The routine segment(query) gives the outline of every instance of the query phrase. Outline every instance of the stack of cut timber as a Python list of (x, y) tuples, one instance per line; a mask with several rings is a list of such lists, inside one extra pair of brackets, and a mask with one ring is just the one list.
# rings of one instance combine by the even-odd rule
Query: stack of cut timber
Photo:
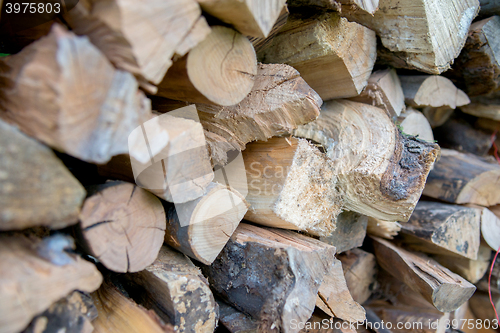
[(18, 29), (7, 2), (0, 21), (1, 49), (13, 54), (0, 55), (0, 333), (39, 332), (317, 333), (498, 332), (495, 306), (500, 306), (500, 261), (491, 260), (500, 248), (500, 21), (500, 5), (491, 0), (82, 0), (67, 2), (60, 14), (32, 20), (42, 24)]

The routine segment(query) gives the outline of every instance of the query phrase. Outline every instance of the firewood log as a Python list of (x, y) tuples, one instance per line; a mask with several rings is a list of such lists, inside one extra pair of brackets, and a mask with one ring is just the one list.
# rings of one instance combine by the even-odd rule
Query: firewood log
[(372, 253), (366, 252), (358, 248), (337, 255), (338, 259), (342, 262), (342, 266), (344, 273), (344, 275), (348, 289), (353, 299), (360, 304), (365, 303), (371, 295), (376, 286), (377, 265), (375, 257)]
[(320, 240), (335, 247), (337, 253), (342, 253), (349, 250), (362, 246), (364, 240), (366, 235), (366, 230), (368, 221), (368, 217), (352, 212), (343, 212), (336, 217), (335, 229), (330, 235), (321, 237)]
[(494, 16), (475, 23), (471, 25), (466, 43), (460, 55), (455, 61), (452, 71), (447, 72), (446, 76), (450, 78), (460, 85), (464, 87), (465, 92), (470, 96), (484, 95), (500, 88), (500, 38), (499, 34), (500, 28), (500, 16)]
[(324, 104), (319, 118), (311, 123), (301, 126), (293, 132), (295, 136), (307, 138), (323, 145), (331, 165), (338, 176), (338, 185), (342, 192), (345, 209), (388, 221), (407, 221), (411, 214), (422, 192), (427, 175), (438, 153), (438, 145), (402, 135), (383, 109), (352, 101), (342, 100), (340, 101), (330, 101)]
[(434, 142), (434, 137), (432, 128), (426, 116), (421, 112), (410, 107), (403, 111), (398, 118), (399, 125), (402, 131), (403, 132), (408, 135), (412, 135), (429, 142)]
[[(102, 1), (81, 0), (74, 9), (64, 16), (66, 20), (76, 34), (88, 36), (91, 42), (101, 50), (116, 67), (127, 71), (135, 75), (146, 89), (155, 92), (155, 85), (161, 82), (172, 62), (171, 58), (177, 53), (186, 54), (185, 47), (180, 47), (186, 38), (195, 39), (194, 45), (203, 40), (210, 32), (210, 28), (201, 14), (201, 9), (195, 0), (181, 1), (128, 1), (124, 0)], [(189, 34), (195, 28), (198, 34)]]
[(441, 126), (437, 127), (435, 130), (435, 137), (438, 143), (441, 147), (458, 150), (458, 151), (471, 153), (477, 155), (482, 156), (486, 155), (492, 146), (491, 133), (488, 133), (479, 129), (474, 128), (470, 123), (463, 119), (456, 119), (452, 118), (447, 121)]
[(122, 182), (110, 182), (93, 188), (88, 188), (89, 196), (83, 205), (80, 215), (80, 226), (84, 244), (91, 255), (99, 260), (106, 268), (118, 272), (136, 272), (142, 270), (154, 261), (162, 245), (165, 232), (165, 213), (160, 200), (151, 194), (133, 184)]
[(401, 112), (405, 110), (405, 101), (403, 92), (399, 78), (395, 70), (393, 69), (387, 69), (385, 70), (380, 70), (373, 72), (368, 80), (368, 84), (358, 96), (351, 98), (351, 100), (373, 105), (384, 109), (390, 117), (400, 116)]
[[(478, 292), (473, 295), (470, 300), (470, 307), (472, 311), (475, 316), (483, 321), (489, 320), (491, 324), (490, 328), (494, 328), (495, 326), (496, 316), (490, 301), (488, 293), (480, 293)], [(496, 309), (500, 308), (500, 295), (492, 295), (494, 305)], [(493, 330), (494, 333), (498, 330)], [(483, 322), (482, 325), (487, 324)]]
[(477, 210), (480, 216), (480, 224), (481, 228), (482, 244), (486, 243), (485, 245), (489, 246), (492, 250), (497, 251), (500, 246), (500, 216), (495, 215), (495, 210), (496, 206), (490, 207), (488, 208), (476, 205), (466, 205)]
[(313, 312), (319, 286), (333, 264), (335, 248), (319, 241), (290, 231), (262, 228), (241, 223), (219, 256), (211, 266), (206, 266), (204, 270), (214, 291), (230, 304), (259, 321), (259, 330), (266, 332), (299, 332), (291, 327), (292, 322), (306, 322)]
[(285, 25), (287, 21), (289, 13), (286, 3), (282, 9), (271, 30), (268, 34), (266, 38), (258, 37), (248, 37), (252, 43), (257, 54), (263, 47), (264, 49), (274, 37)]
[(362, 24), (375, 31), (380, 37), (383, 45), (386, 50), (383, 54), (379, 54), (383, 63), (389, 63), (396, 67), (401, 67), (415, 69), (431, 74), (439, 74), (449, 69), (452, 62), (459, 54), (465, 42), (470, 24), (479, 11), (479, 0), (456, 1), (428, 0), (407, 0), (403, 1), (397, 0), (379, 0), (379, 10), (372, 15), (358, 11), (346, 11), (341, 14), (350, 20)]
[(204, 264), (209, 265), (213, 262), (228, 241), (247, 211), (248, 207), (244, 197), (235, 189), (217, 183), (213, 183), (207, 187), (207, 193), (201, 197), (193, 201), (185, 203), (166, 206), (167, 226), (165, 237), (165, 243)]
[(66, 262), (59, 262), (55, 256), (42, 258), (38, 253), (46, 251), (46, 247), (51, 245), (51, 241), (42, 242), (19, 235), (2, 235), (0, 241), (0, 269), (2, 273), (0, 277), (0, 332), (5, 333), (17, 332), (25, 328), (34, 316), (43, 312), (53, 303), (77, 289), (84, 292), (91, 292), (97, 289), (102, 281), (102, 276), (94, 265), (74, 255), (65, 254), (60, 247), (61, 254)]
[(378, 9), (379, 5), (379, 0), (289, 0), (289, 7), (315, 7), (321, 10), (336, 10), (340, 12), (349, 11), (362, 11), (371, 14), (375, 13)]
[(500, 166), (494, 163), (490, 163), (474, 155), (462, 153), (447, 149), (441, 149), (441, 159), (434, 165), (434, 169), (430, 172), (427, 181), (423, 194), (433, 198), (439, 199), (447, 202), (460, 204), (469, 203), (484, 206), (492, 206), (500, 203), (500, 194), (497, 190), (500, 183)]
[(248, 315), (221, 301), (218, 301), (219, 309), (219, 320), (222, 325), (231, 333), (259, 333), (258, 328), (259, 324), (258, 321), (252, 318)]
[(307, 83), (325, 100), (335, 98), (352, 97), (358, 95), (366, 85), (374, 64), (376, 56), (376, 38), (374, 32), (356, 23), (349, 22), (335, 13), (325, 13), (318, 17), (304, 18), (297, 15), (290, 15), (287, 22), (278, 35), (274, 37), (267, 47), (259, 52), (259, 58), (265, 63), (285, 63), (296, 68)]
[(293, 138), (273, 138), (265, 142), (256, 142), (248, 145), (243, 155), (247, 175), (248, 187), (248, 194), (246, 198), (250, 207), (244, 218), (250, 221), (268, 226), (297, 230), (304, 230), (313, 235), (328, 236), (335, 228), (335, 220), (342, 208), (342, 199), (337, 189), (336, 175), (322, 152), (315, 146), (306, 141)]
[[(491, 282), (490, 284), (489, 278), (491, 266), (488, 269), (487, 274), (477, 283), (476, 283), (478, 290), (484, 292), (488, 293), (489, 287), (488, 289), (488, 285), (490, 285), (492, 294), (500, 294), (500, 262), (497, 257), (497, 259), (494, 265), (492, 270), (491, 271)], [(495, 252), (498, 250), (497, 248)]]
[[(184, 255), (163, 245), (155, 262), (142, 271), (137, 273), (127, 275), (126, 277), (132, 284), (132, 288), (136, 285), (141, 287), (136, 299), (141, 304), (147, 308), (155, 311), (164, 321), (173, 325), (176, 332), (192, 333), (197, 332), (213, 332), (217, 325), (218, 317), (218, 308), (207, 281), (198, 268)], [(128, 293), (134, 298), (132, 290)]]
[(417, 108), (423, 108), (423, 113), (428, 119), (432, 127), (440, 126), (450, 117), (454, 109), (470, 103), (470, 100), (464, 92), (456, 87), (448, 78), (436, 75), (417, 75), (415, 76), (400, 76), (402, 86), (406, 103), (411, 106)]
[(383, 239), (372, 237), (377, 261), (382, 268), (399, 280), (404, 281), (410, 288), (419, 293), (429, 302), (441, 312), (448, 312), (453, 311), (459, 307), (471, 297), (476, 287), (458, 275), (452, 272), (440, 265), (435, 261), (421, 254), (417, 254), (401, 248)]
[(1, 58), (0, 82), (4, 88), (0, 93), (1, 118), (16, 125), (27, 134), (58, 150), (88, 162), (97, 163), (106, 163), (112, 156), (128, 152), (127, 137), (131, 131), (150, 117), (150, 103), (138, 89), (137, 82), (131, 74), (120, 70), (115, 70), (103, 54), (84, 37), (78, 37), (55, 23), (49, 35), (31, 44), (19, 53), (9, 57)]
[(460, 110), (466, 113), (474, 116), (483, 118), (487, 118), (491, 120), (500, 121), (500, 96), (500, 92), (496, 92), (496, 95), (488, 96), (483, 96), (473, 97), (470, 104), (461, 107)]
[(242, 34), (255, 37), (267, 37), (285, 4), (285, 0), (262, 1), (244, 0), (246, 1), (232, 0), (197, 0), (201, 7), (204, 11), (226, 23), (230, 24)]
[(96, 319), (98, 314), (91, 297), (89, 295), (76, 291), (54, 303), (46, 310), (41, 314), (33, 319), (29, 326), (22, 333), (42, 333), (57, 332), (80, 333), (92, 333), (94, 328), (91, 322)]
[(311, 317), (307, 322), (303, 323), (297, 323), (297, 326), (304, 328), (299, 333), (355, 333), (360, 332), (356, 329), (361, 325), (357, 323), (352, 323), (344, 321), (338, 318), (333, 318), (326, 314), (325, 314), (320, 311), (315, 311)]
[(81, 204), (85, 196), (85, 192), (82, 186), (48, 147), (26, 136), (15, 128), (0, 120), (0, 230), (19, 230), (30, 227), (41, 226), (48, 226), (55, 229), (63, 228), (69, 225), (77, 223)]
[(209, 35), (186, 55), (172, 64), (162, 81), (158, 85), (158, 96), (179, 100), (200, 103), (206, 103), (227, 106), (233, 105), (242, 101), (252, 89), (254, 82), (254, 77), (257, 73), (257, 63), (254, 49), (250, 41), (244, 36), (232, 29), (221, 26), (214, 26)]
[(394, 237), (398, 235), (401, 230), (402, 226), (401, 224), (397, 222), (385, 221), (370, 217), (369, 216), (367, 227), (367, 233), (374, 236), (387, 239), (394, 239)]
[(331, 269), (328, 274), (324, 276), (323, 281), (319, 287), (318, 294), (316, 301), (316, 306), (332, 317), (339, 318), (348, 322), (362, 322), (366, 320), (365, 311), (363, 307), (353, 299), (348, 288), (344, 274), (341, 261), (337, 259), (334, 259)]
[(468, 280), (470, 282), (474, 284), (481, 280), (490, 267), (491, 262), (490, 260), (492, 251), (490, 247), (481, 244), (478, 251), (477, 259), (474, 260), (466, 258), (457, 258), (456, 256), (436, 255), (432, 255), (432, 258), (447, 268)]
[(126, 296), (122, 294), (118, 288), (109, 281), (105, 281), (101, 287), (95, 292), (91, 294), (98, 311), (98, 317), (92, 323), (95, 329), (94, 332), (99, 333), (109, 332), (140, 333), (148, 332), (155, 333), (175, 333), (174, 328), (170, 325), (162, 323), (160, 318), (152, 311), (148, 311), (143, 307), (137, 304)]
[(458, 256), (474, 260), (478, 259), (477, 258), (480, 242), (480, 225), (481, 213), (478, 209), (436, 202), (420, 201), (417, 205), (407, 224), (402, 222), (400, 234), (404, 236), (405, 244), (410, 246), (415, 249), (427, 253), (433, 253)]

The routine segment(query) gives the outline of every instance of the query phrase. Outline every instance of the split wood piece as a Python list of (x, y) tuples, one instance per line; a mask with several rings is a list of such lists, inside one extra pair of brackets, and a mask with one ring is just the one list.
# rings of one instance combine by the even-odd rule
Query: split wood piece
[(217, 183), (213, 183), (207, 187), (207, 193), (201, 197), (193, 201), (185, 203), (165, 206), (167, 218), (167, 229), (165, 235), (165, 243), (204, 264), (210, 265), (219, 254), (243, 218), (248, 209), (245, 199), (237, 190)]
[(374, 32), (356, 23), (348, 22), (345, 18), (341, 18), (337, 13), (325, 13), (317, 17), (303, 18), (297, 15), (290, 15), (287, 23), (266, 48), (259, 51), (259, 59), (266, 63), (285, 63), (296, 68), (304, 79), (324, 100), (356, 96), (363, 90), (372, 71), (376, 56), (376, 38)]
[(337, 177), (326, 157), (318, 148), (305, 140), (292, 138), (272, 138), (266, 142), (256, 142), (248, 145), (243, 154), (248, 184), (248, 194), (246, 198), (250, 207), (244, 218), (250, 221), (268, 226), (296, 230), (303, 230), (311, 234), (321, 236), (327, 236), (335, 230), (336, 218), (342, 209), (342, 199), (337, 189)]
[(172, 99), (200, 103), (206, 103), (227, 106), (234, 105), (242, 101), (252, 89), (254, 82), (254, 77), (257, 73), (257, 63), (254, 49), (250, 41), (244, 36), (232, 29), (221, 26), (213, 26), (209, 35), (186, 55), (172, 64), (162, 81), (158, 85), (158, 91), (156, 95)]
[(84, 292), (91, 292), (97, 289), (102, 281), (102, 276), (94, 265), (76, 256), (65, 254), (68, 264), (62, 265), (56, 261), (52, 262), (42, 258), (36, 253), (41, 250), (40, 245), (46, 245), (35, 239), (29, 239), (23, 236), (15, 235), (5, 236), (0, 237), (0, 269), (2, 273), (0, 277), (0, 332), (5, 333), (18, 332), (27, 326), (35, 315), (42, 313), (53, 303), (77, 289)]
[(317, 240), (290, 231), (267, 228), (261, 228), (246, 224), (240, 224), (225, 248), (211, 266), (206, 266), (204, 270), (214, 291), (230, 304), (259, 321), (259, 330), (266, 332), (296, 332), (300, 330), (292, 327), (293, 322), (306, 322), (313, 312), (319, 286), (331, 268), (334, 260), (335, 248)]
[(91, 255), (98, 259), (106, 268), (118, 272), (136, 272), (142, 270), (154, 261), (162, 245), (165, 232), (165, 213), (160, 200), (153, 195), (133, 184), (122, 182), (110, 182), (93, 188), (88, 188), (89, 196), (85, 201), (80, 214), (80, 226), (85, 245)]
[(403, 111), (398, 118), (399, 125), (403, 133), (410, 135), (416, 136), (420, 139), (430, 142), (434, 142), (434, 137), (432, 128), (426, 116), (421, 112), (410, 107)]
[(154, 310), (165, 322), (169, 322), (173, 325), (176, 332), (192, 333), (197, 332), (213, 332), (217, 326), (218, 318), (218, 308), (207, 281), (198, 268), (184, 255), (163, 245), (156, 261), (141, 272), (128, 275), (127, 279), (142, 287), (139, 297), (139, 303), (150, 309)]
[(480, 242), (480, 232), (481, 212), (474, 208), (448, 204), (437, 202), (419, 201), (409, 221), (401, 224), (401, 233), (404, 237), (405, 243), (415, 249), (423, 252), (458, 256), (476, 260), (478, 254)]
[(402, 135), (383, 109), (365, 104), (346, 100), (325, 102), (318, 119), (306, 125), (301, 126), (292, 133), (296, 136), (306, 138), (319, 143), (326, 149), (326, 154), (334, 171), (338, 176), (338, 186), (342, 191), (346, 209), (383, 220), (392, 221), (407, 221), (411, 214), (421, 194), (428, 174), (439, 152), (439, 147), (434, 143), (429, 143), (416, 138)]
[(378, 10), (372, 15), (358, 11), (343, 11), (342, 15), (375, 31), (380, 37), (383, 45), (387, 50), (383, 56), (384, 63), (390, 63), (397, 67), (416, 69), (431, 74), (439, 74), (449, 69), (452, 62), (459, 54), (465, 42), (470, 24), (479, 11), (479, 0), (452, 1), (444, 0), (380, 0)]
[[(148, 83), (158, 84), (163, 78), (168, 69), (172, 64), (171, 58), (186, 38), (196, 38), (194, 45), (202, 41), (210, 32), (210, 28), (201, 14), (201, 9), (195, 0), (181, 1), (134, 1), (120, 0), (104, 1), (82, 0), (64, 17), (76, 34), (88, 36), (91, 42), (99, 48), (116, 67), (127, 71), (135, 75), (145, 86), (149, 90), (153, 92), (156, 88)], [(189, 33), (194, 29), (199, 29), (203, 31), (194, 35)]]
[(92, 45), (86, 37), (78, 37), (55, 23), (49, 35), (31, 44), (15, 55), (1, 59), (0, 82), (4, 88), (0, 94), (1, 118), (18, 126), (22, 131), (56, 149), (85, 161), (93, 163), (106, 163), (112, 156), (128, 152), (127, 138), (131, 131), (151, 117), (150, 103), (138, 89), (137, 82), (131, 74), (114, 68), (100, 51)]
[(432, 128), (440, 126), (444, 124), (454, 113), (454, 109), (447, 107), (449, 106), (437, 107), (438, 108), (432, 107), (427, 106), (422, 109), (422, 113), (424, 114)]
[(441, 147), (458, 150), (459, 151), (466, 152), (481, 156), (486, 155), (490, 149), (492, 145), (491, 133), (490, 133), (474, 128), (470, 123), (463, 119), (450, 119), (434, 130), (436, 139)]
[(221, 301), (218, 301), (219, 309), (219, 320), (222, 325), (231, 333), (261, 333), (258, 329), (259, 325), (258, 321), (252, 318), (246, 314), (239, 311), (233, 307)]
[[(482, 320), (484, 325), (486, 320), (490, 321), (492, 329), (495, 323), (497, 319), (494, 310), (490, 301), (488, 293), (478, 292), (473, 295), (469, 301), (471, 309), (475, 317)], [(496, 309), (500, 308), (500, 295), (492, 295), (493, 302)]]
[(285, 25), (287, 21), (289, 14), (288, 8), (286, 4), (282, 9), (271, 30), (266, 38), (254, 37), (248, 37), (252, 43), (257, 54), (262, 49), (266, 47), (274, 37)]
[(500, 185), (500, 166), (494, 163), (490, 163), (474, 155), (462, 153), (452, 150), (442, 148), (440, 160), (434, 165), (434, 169), (430, 172), (427, 181), (423, 194), (433, 198), (439, 199), (448, 202), (460, 204), (469, 203), (484, 206), (492, 206), (500, 203), (500, 194), (497, 190)]
[(459, 84), (463, 86), (466, 93), (470, 96), (484, 95), (500, 88), (500, 16), (494, 16), (475, 23), (471, 25), (466, 43), (460, 55), (455, 61), (452, 71), (446, 73), (446, 75)]
[(384, 109), (390, 117), (399, 116), (405, 109), (405, 101), (403, 92), (400, 81), (395, 69), (386, 69), (373, 72), (368, 80), (368, 84), (360, 94), (361, 95), (351, 98), (351, 100), (373, 105)]
[(370, 235), (387, 239), (392, 239), (400, 233), (402, 226), (399, 222), (384, 221), (374, 218), (368, 216), (367, 233)]
[(260, 1), (248, 0), (241, 1), (237, 0), (197, 0), (201, 7), (204, 11), (226, 23), (230, 24), (242, 34), (255, 37), (267, 37), (271, 31), (282, 10), (285, 5), (285, 0)]
[(492, 250), (487, 246), (481, 245), (479, 248), (477, 259), (473, 260), (465, 258), (458, 258), (454, 256), (438, 255), (433, 255), (432, 258), (438, 262), (452, 271), (463, 277), (473, 284), (475, 284), (483, 278), (488, 270), (490, 266), (491, 261), (490, 261)]
[(92, 333), (94, 328), (91, 322), (98, 317), (97, 310), (93, 303), (92, 299), (89, 295), (76, 291), (54, 303), (45, 311), (40, 315), (34, 318), (30, 325), (22, 333), (42, 333), (57, 332), (80, 333)]
[(372, 253), (366, 252), (358, 248), (340, 254), (336, 257), (341, 261), (347, 286), (350, 293), (353, 299), (360, 304), (365, 303), (371, 295), (377, 284), (376, 279), (377, 271), (378, 271), (375, 257)]
[(347, 286), (341, 261), (334, 258), (331, 270), (324, 278), (318, 291), (318, 295), (316, 299), (316, 306), (332, 317), (339, 318), (348, 322), (362, 322), (366, 320), (365, 311), (363, 307), (353, 299)]
[(318, 94), (312, 89), (307, 84), (300, 76), (299, 72), (290, 66), (282, 64), (259, 64), (253, 88), (249, 95), (236, 106), (224, 107), (196, 104), (200, 120), (206, 132), (206, 138), (214, 164), (225, 165), (228, 161), (227, 155), (230, 150), (240, 151), (245, 149), (247, 143), (258, 140), (265, 141), (271, 137), (287, 134), (298, 126), (312, 121), (318, 117), (322, 101)]
[(378, 10), (379, 4), (379, 0), (290, 0), (287, 4), (291, 7), (318, 7), (322, 10), (335, 10), (340, 12), (347, 11), (360, 11), (365, 12), (369, 14), (373, 14)]
[(478, 117), (484, 118), (488, 118), (489, 120), (500, 121), (500, 96), (481, 96), (479, 97), (473, 97), (471, 103), (467, 105), (461, 107), (460, 110), (465, 113)]
[(487, 208), (475, 205), (466, 205), (476, 209), (480, 212), (481, 230), (482, 239), (490, 248), (496, 252), (500, 247), (500, 211), (495, 215), (495, 209), (498, 210), (500, 206), (495, 206)]
[(15, 128), (0, 120), (0, 230), (18, 230), (38, 226), (48, 226), (55, 229), (62, 228), (77, 223), (81, 204), (85, 196), (85, 190), (53, 152), (52, 150), (37, 141), (26, 136)]
[(486, 275), (477, 283), (477, 287), (480, 291), (488, 293), (489, 290), (488, 285), (490, 285), (492, 294), (500, 294), (500, 263), (498, 259), (495, 262), (495, 263), (491, 272), (491, 281), (489, 281), (489, 277), (491, 268), (491, 266), (489, 267)]
[(93, 300), (98, 312), (98, 316), (92, 323), (95, 329), (95, 333), (115, 332), (132, 333), (142, 333), (146, 332), (157, 333), (175, 333), (172, 326), (163, 324), (158, 316), (152, 311), (147, 310), (122, 294), (117, 287), (112, 284), (112, 282), (106, 281), (97, 291), (91, 294)]
[(336, 219), (336, 228), (329, 236), (320, 237), (320, 240), (335, 247), (338, 254), (358, 247), (362, 246), (364, 240), (366, 235), (366, 230), (368, 221), (368, 217), (352, 212), (341, 212)]
[(468, 300), (474, 292), (476, 287), (458, 275), (441, 266), (435, 261), (425, 256), (408, 251), (398, 247), (388, 241), (378, 238), (372, 237), (378, 264), (396, 278), (404, 282), (412, 289), (418, 292), (441, 312), (450, 312), (455, 310)]

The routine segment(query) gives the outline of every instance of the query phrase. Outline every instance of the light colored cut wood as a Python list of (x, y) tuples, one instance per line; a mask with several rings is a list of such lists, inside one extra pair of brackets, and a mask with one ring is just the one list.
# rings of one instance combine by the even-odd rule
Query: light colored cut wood
[[(500, 121), (500, 95), (498, 96), (487, 96), (473, 97), (471, 103), (467, 105), (461, 107), (460, 110), (468, 114), (478, 117), (485, 118), (496, 121)], [(495, 93), (498, 94), (499, 92)]]
[(170, 67), (162, 81), (158, 85), (158, 96), (191, 102), (216, 104), (226, 106), (234, 105), (242, 101), (252, 89), (254, 82), (254, 77), (257, 73), (257, 63), (254, 49), (250, 41), (244, 36), (232, 29), (221, 26), (214, 26), (208, 36), (185, 56), (177, 61)]
[(249, 39), (252, 43), (257, 54), (262, 48), (267, 46), (274, 37), (283, 27), (286, 23), (288, 18), (289, 12), (286, 4), (282, 9), (271, 30), (266, 38), (256, 37), (249, 37)]
[(4, 88), (0, 94), (0, 105), (4, 111), (0, 115), (7, 122), (14, 123), (25, 133), (60, 151), (91, 163), (106, 163), (112, 156), (128, 152), (127, 138), (131, 131), (150, 117), (150, 103), (138, 89), (137, 82), (131, 74), (124, 71), (114, 69), (104, 55), (85, 37), (78, 37), (58, 24), (54, 24), (49, 35), (31, 44), (14, 56), (1, 58), (0, 82)]
[(399, 123), (402, 131), (406, 134), (415, 136), (423, 140), (430, 142), (434, 142), (434, 138), (432, 128), (426, 116), (421, 112), (409, 107), (403, 112), (401, 114), (398, 118)]
[(94, 265), (74, 255), (65, 255), (68, 260), (67, 264), (62, 266), (42, 258), (37, 254), (39, 241), (22, 236), (10, 236), (2, 235), (0, 241), (0, 269), (2, 273), (0, 277), (0, 333), (13, 333), (18, 332), (26, 327), (34, 316), (43, 312), (53, 303), (77, 289), (86, 292), (91, 292), (97, 289), (102, 281), (102, 276)]
[(340, 254), (336, 257), (342, 262), (342, 266), (347, 287), (353, 299), (360, 304), (365, 303), (371, 295), (377, 284), (376, 279), (377, 272), (378, 270), (375, 257), (372, 253), (366, 252), (358, 248), (356, 248)]
[(142, 270), (154, 261), (162, 245), (165, 232), (165, 212), (158, 198), (133, 184), (122, 182), (110, 182), (93, 188), (88, 188), (90, 196), (86, 199), (80, 214), (80, 226), (83, 237), (91, 255), (98, 259), (106, 268), (118, 272), (136, 272)]
[(304, 19), (298, 16), (290, 15), (288, 21), (279, 34), (274, 37), (267, 47), (259, 52), (259, 59), (266, 63), (285, 63), (296, 68), (307, 83), (325, 100), (336, 98), (352, 97), (358, 95), (366, 85), (372, 71), (376, 56), (376, 40), (374, 32), (356, 23), (349, 22), (335, 13), (325, 13), (318, 17)]
[(402, 226), (400, 223), (396, 222), (385, 221), (370, 217), (368, 217), (367, 232), (370, 235), (387, 239), (392, 239), (400, 233)]
[(423, 141), (416, 138), (402, 135), (383, 109), (361, 103), (345, 100), (325, 102), (318, 119), (306, 125), (301, 126), (293, 132), (295, 136), (306, 138), (319, 143), (324, 147), (334, 172), (338, 177), (338, 186), (342, 192), (345, 209), (387, 221), (407, 221), (411, 214), (422, 192), (427, 175), (437, 156), (439, 149), (436, 144)]
[(211, 183), (207, 188), (207, 193), (198, 199), (189, 202), (166, 207), (167, 221), (167, 228), (165, 236), (165, 242), (176, 249), (204, 264), (210, 265), (219, 254), (243, 218), (248, 208), (245, 198), (235, 189), (216, 183)]

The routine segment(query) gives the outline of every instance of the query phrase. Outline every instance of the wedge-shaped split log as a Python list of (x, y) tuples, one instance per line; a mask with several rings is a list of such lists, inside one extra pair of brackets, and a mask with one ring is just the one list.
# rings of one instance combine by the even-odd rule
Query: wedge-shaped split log
[(384, 221), (375, 218), (369, 217), (367, 225), (367, 234), (378, 237), (386, 239), (392, 239), (400, 233), (402, 226), (399, 222)]
[(204, 270), (214, 291), (230, 304), (259, 321), (259, 332), (299, 332), (300, 328), (292, 326), (294, 322), (306, 322), (313, 312), (319, 287), (324, 278), (329, 272), (333, 264), (335, 248), (312, 238), (301, 235), (291, 231), (262, 228), (246, 224), (240, 224), (223, 251), (211, 266), (206, 266)]
[(335, 247), (337, 253), (341, 253), (362, 246), (364, 240), (366, 235), (366, 230), (368, 221), (368, 217), (352, 212), (347, 211), (337, 215), (335, 223), (335, 230), (329, 235), (320, 237), (320, 240)]
[(421, 112), (410, 107), (401, 113), (397, 120), (401, 129), (405, 134), (410, 135), (417, 137), (422, 140), (430, 142), (434, 142), (434, 136), (432, 128), (426, 116)]

